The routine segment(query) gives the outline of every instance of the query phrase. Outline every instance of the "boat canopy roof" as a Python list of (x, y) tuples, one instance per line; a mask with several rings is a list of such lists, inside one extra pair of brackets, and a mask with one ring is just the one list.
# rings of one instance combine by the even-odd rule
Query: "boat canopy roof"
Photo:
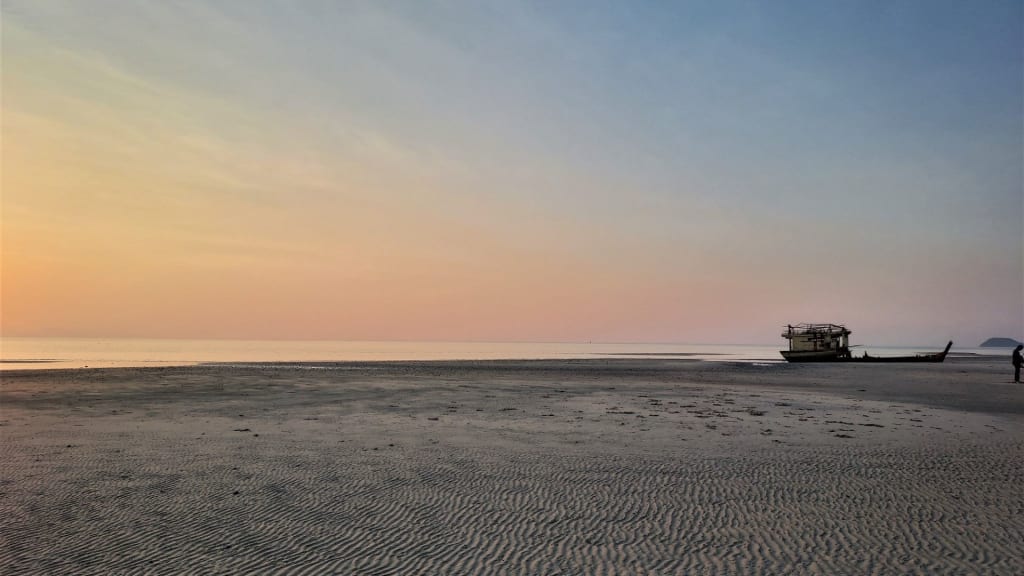
[(827, 323), (826, 324), (806, 323), (801, 323), (794, 325), (787, 325), (786, 331), (781, 334), (785, 338), (792, 338), (798, 336), (810, 336), (831, 337), (848, 336), (852, 332), (843, 325)]

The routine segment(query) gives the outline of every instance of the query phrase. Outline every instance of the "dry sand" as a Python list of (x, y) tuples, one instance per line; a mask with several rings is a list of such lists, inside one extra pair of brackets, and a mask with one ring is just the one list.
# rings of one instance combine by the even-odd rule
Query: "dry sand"
[(952, 358), (942, 365), (746, 365), (675, 360), (632, 360), (225, 366), (3, 373), (0, 394), (0, 574), (323, 574), (1024, 574), (1024, 386), (1013, 385), (1006, 359)]

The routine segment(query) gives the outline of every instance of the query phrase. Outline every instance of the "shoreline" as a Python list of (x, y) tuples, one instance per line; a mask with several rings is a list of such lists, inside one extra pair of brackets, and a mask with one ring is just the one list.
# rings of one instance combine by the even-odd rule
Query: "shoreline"
[[(6, 339), (0, 349), (0, 373), (18, 370), (40, 370), (88, 368), (189, 366), (211, 362), (242, 364), (270, 362), (283, 363), (452, 361), (501, 360), (592, 360), (612, 358), (625, 359), (688, 359), (719, 362), (784, 362), (776, 345), (753, 345), (594, 343), (382, 342), (282, 341), (123, 340)], [(941, 350), (941, 346), (887, 347), (863, 346), (857, 349), (878, 357), (915, 355)], [(1003, 354), (992, 349), (958, 348), (950, 351), (950, 356), (996, 358)]]

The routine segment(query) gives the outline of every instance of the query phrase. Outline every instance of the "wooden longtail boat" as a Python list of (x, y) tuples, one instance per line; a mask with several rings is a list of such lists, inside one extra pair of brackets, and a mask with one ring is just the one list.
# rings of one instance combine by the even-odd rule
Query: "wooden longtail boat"
[(943, 362), (952, 345), (952, 340), (948, 343), (943, 351), (909, 356), (869, 356), (866, 351), (862, 356), (854, 356), (850, 351), (849, 336), (852, 332), (843, 325), (831, 324), (800, 324), (788, 325), (782, 336), (789, 341), (789, 349), (780, 352), (788, 362), (865, 362), (876, 363), (929, 362), (936, 363)]
[(863, 356), (857, 357), (853, 357), (851, 361), (870, 362), (929, 362), (938, 363), (943, 362), (951, 347), (953, 342), (949, 341), (943, 351), (939, 352), (912, 355), (908, 356), (880, 357), (870, 356), (865, 352)]

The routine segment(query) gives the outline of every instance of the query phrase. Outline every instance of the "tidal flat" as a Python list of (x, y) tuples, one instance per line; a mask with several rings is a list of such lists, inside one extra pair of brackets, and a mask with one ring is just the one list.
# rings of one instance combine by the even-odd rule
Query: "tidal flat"
[(3, 372), (0, 376), (0, 572), (7, 574), (1002, 574), (1024, 574), (1024, 386), (1014, 385), (1004, 359), (953, 357), (938, 365), (809, 365), (732, 363), (669, 359), (264, 364)]

